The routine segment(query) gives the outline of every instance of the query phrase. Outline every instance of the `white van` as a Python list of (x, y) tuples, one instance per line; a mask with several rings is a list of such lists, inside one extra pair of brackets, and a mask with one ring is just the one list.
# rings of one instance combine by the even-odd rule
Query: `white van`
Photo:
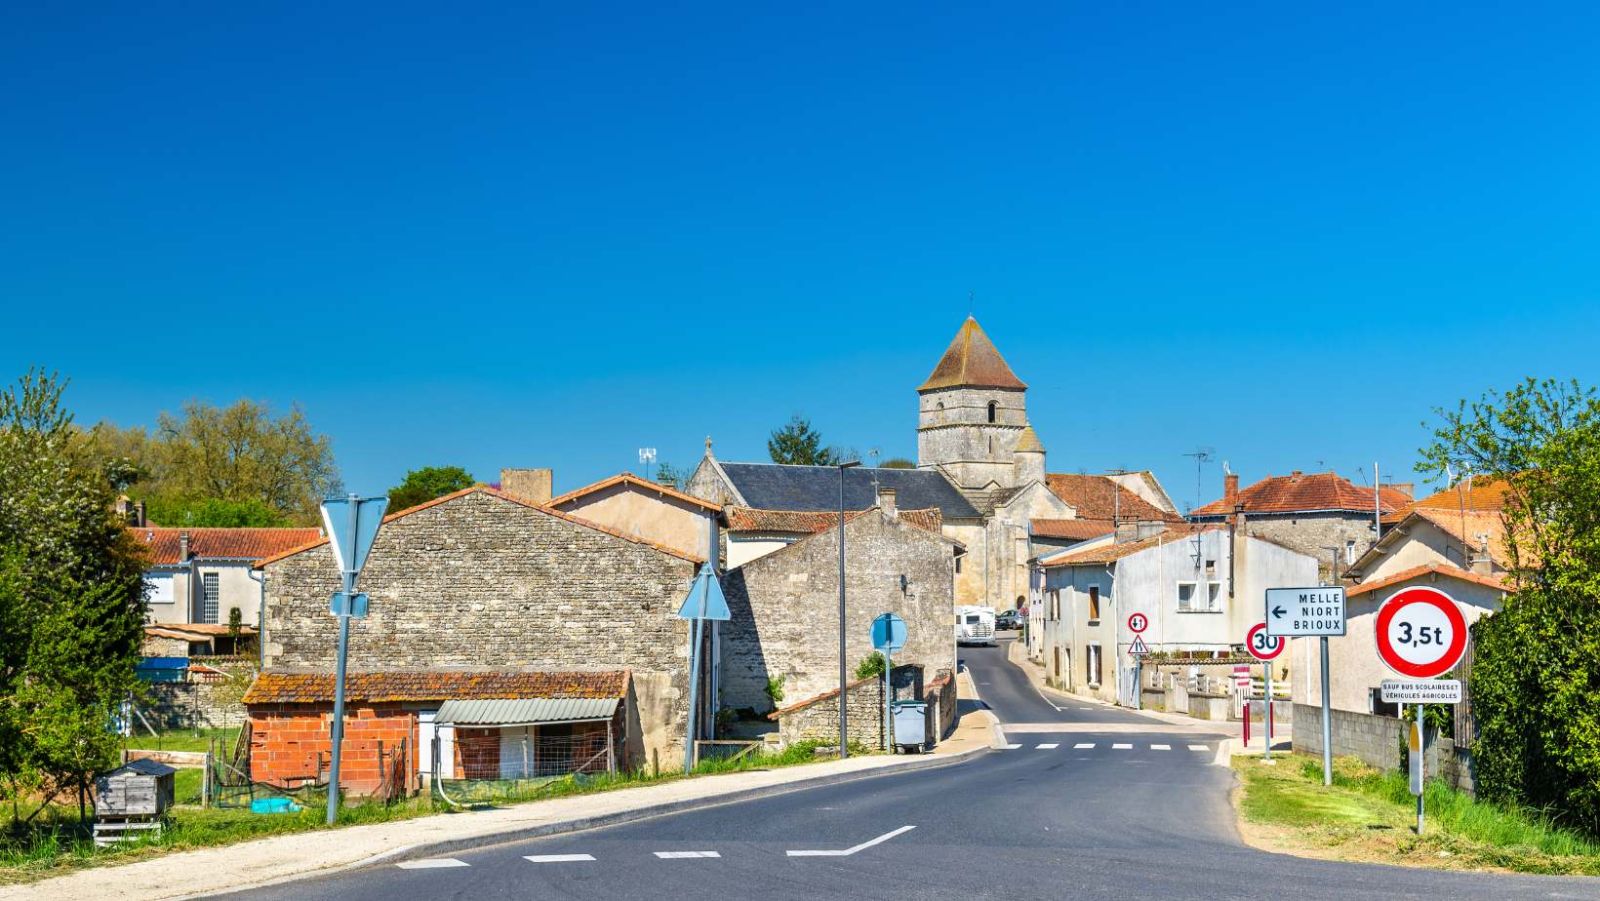
[(995, 630), (996, 616), (994, 608), (983, 606), (964, 606), (957, 607), (956, 616), (956, 644), (981, 644), (996, 646)]

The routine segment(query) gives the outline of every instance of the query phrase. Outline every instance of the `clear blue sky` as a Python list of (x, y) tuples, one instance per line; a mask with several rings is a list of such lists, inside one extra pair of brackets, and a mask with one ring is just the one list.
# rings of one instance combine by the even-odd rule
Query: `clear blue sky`
[[(298, 403), (332, 437), (349, 487), (378, 492), (416, 465), (458, 464), (491, 481), (502, 466), (552, 466), (563, 489), (630, 467), (643, 444), (680, 466), (694, 463), (708, 433), (725, 459), (764, 459), (766, 432), (801, 411), (833, 442), (914, 456), (915, 391), (966, 314), (974, 312), (1023, 379), (1053, 469), (1155, 468), (1181, 506), (1195, 499), (1192, 448), (1210, 445), (1247, 480), (1296, 468), (1411, 467), (1432, 408), (1534, 374), (1600, 381), (1600, 69), (1593, 65), (1600, 17), (1592, 4), (1245, 6), (1102, 4), (732, 6), (388, 3), (249, 12), (193, 4), (12, 9), (1, 37), (0, 371), (8, 379), (35, 363), (69, 374), (79, 418), (145, 424), (190, 398)], [(1220, 470), (1210, 466), (1205, 499), (1219, 492)]]

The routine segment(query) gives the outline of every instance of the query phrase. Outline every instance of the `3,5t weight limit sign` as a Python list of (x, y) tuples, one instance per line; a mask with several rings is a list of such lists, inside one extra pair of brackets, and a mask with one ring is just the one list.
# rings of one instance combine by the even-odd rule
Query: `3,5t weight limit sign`
[(1431, 679), (1452, 670), (1463, 656), (1467, 640), (1467, 624), (1459, 608), (1450, 596), (1439, 590), (1422, 586), (1413, 586), (1401, 590), (1383, 602), (1378, 611), (1375, 626), (1378, 654), (1385, 665), (1398, 674), (1415, 679)]

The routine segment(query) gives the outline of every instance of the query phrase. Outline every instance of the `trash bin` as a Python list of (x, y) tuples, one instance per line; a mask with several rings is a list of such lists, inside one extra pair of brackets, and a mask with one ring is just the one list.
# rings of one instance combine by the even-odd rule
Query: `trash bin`
[(890, 708), (893, 727), (893, 736), (896, 749), (921, 753), (926, 749), (926, 731), (927, 703), (922, 701), (907, 700), (891, 702)]

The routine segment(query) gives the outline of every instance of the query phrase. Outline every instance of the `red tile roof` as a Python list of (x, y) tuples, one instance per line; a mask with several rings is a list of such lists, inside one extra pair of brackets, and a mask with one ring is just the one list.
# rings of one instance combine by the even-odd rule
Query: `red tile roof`
[[(837, 698), (839, 694), (839, 689), (835, 688), (805, 699), (783, 708), (772, 711), (767, 715), (770, 720), (777, 720), (781, 717), (809, 707), (826, 700)], [(869, 677), (848, 682), (846, 686), (847, 691), (852, 691), (861, 686), (878, 679), (878, 677)]]
[[(347, 672), (345, 700), (368, 703), (460, 699), (586, 698), (619, 698), (625, 695), (630, 675), (627, 670), (554, 672), (510, 670), (466, 671), (450, 670)], [(260, 673), (242, 699), (247, 704), (300, 703), (324, 703), (333, 701), (335, 678), (331, 672), (290, 672), (267, 670)]]
[(1474, 511), (1502, 511), (1506, 505), (1510, 489), (1509, 483), (1504, 480), (1490, 479), (1476, 479), (1469, 487), (1466, 480), (1407, 505), (1384, 517), (1385, 522), (1398, 522), (1414, 510), (1425, 508), (1460, 512), (1463, 508), (1470, 513)]
[(254, 560), (273, 555), (321, 539), (321, 530), (316, 528), (200, 528), (130, 527), (128, 531), (147, 552), (150, 563), (160, 566), (176, 565), (183, 562), (180, 558), (181, 534), (188, 533), (191, 556), (202, 559)]
[(1115, 529), (1110, 519), (1078, 519), (1030, 519), (1030, 528), (1033, 536), (1039, 538), (1074, 540), (1086, 540), (1114, 533)]
[(1101, 519), (1109, 521), (1118, 516), (1124, 521), (1181, 521), (1181, 517), (1160, 509), (1105, 475), (1051, 473), (1046, 475), (1046, 487), (1059, 498), (1076, 509), (1080, 519)]
[(967, 386), (1025, 389), (1026, 385), (1015, 375), (976, 320), (969, 316), (926, 381), (919, 387), (919, 391)]
[[(813, 534), (838, 526), (838, 511), (800, 511), (768, 510), (728, 505), (724, 510), (730, 531), (740, 532), (744, 531)], [(919, 510), (898, 510), (900, 520), (914, 527), (936, 533), (941, 531), (942, 515), (938, 507)], [(877, 507), (846, 513), (847, 522)]]
[[(1235, 503), (1244, 503), (1246, 514), (1327, 511), (1374, 512), (1373, 488), (1355, 485), (1332, 471), (1312, 474), (1293, 473), (1286, 476), (1270, 476), (1239, 491), (1235, 502), (1223, 498), (1191, 511), (1190, 516), (1232, 515)], [(1410, 504), (1410, 498), (1398, 489), (1383, 487), (1381, 497), (1381, 509), (1385, 514)]]
[(719, 505), (677, 490), (670, 486), (646, 480), (625, 472), (617, 475), (577, 489), (556, 497), (546, 502), (545, 506), (558, 507), (565, 505), (594, 493), (616, 486), (624, 486), (636, 488), (647, 493), (653, 493), (660, 497), (668, 497), (703, 508), (711, 512), (717, 512), (722, 509)]
[(1198, 532), (1223, 531), (1222, 526), (1195, 526), (1175, 524), (1162, 533), (1132, 542), (1104, 545), (1079, 551), (1066, 551), (1051, 556), (1041, 561), (1045, 567), (1050, 568), (1063, 566), (1104, 565), (1146, 550), (1192, 537)]
[(1375, 581), (1361, 583), (1347, 589), (1346, 597), (1355, 597), (1365, 595), (1404, 582), (1425, 576), (1444, 577), (1481, 585), (1505, 591), (1509, 590), (1507, 581), (1501, 577), (1483, 575), (1451, 566), (1431, 565), (1424, 565), (1405, 570)]

